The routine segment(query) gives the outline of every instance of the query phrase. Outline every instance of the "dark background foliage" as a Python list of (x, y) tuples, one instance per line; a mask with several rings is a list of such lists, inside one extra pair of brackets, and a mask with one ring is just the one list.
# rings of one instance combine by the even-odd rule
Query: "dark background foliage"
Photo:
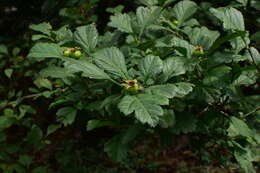
[[(121, 5), (125, 7), (123, 12), (134, 11), (141, 4), (137, 1), (125, 0), (36, 0), (0, 0), (0, 45), (5, 45), (8, 53), (0, 57), (0, 116), (11, 114), (23, 115), (23, 110), (27, 117), (0, 132), (0, 169), (5, 173), (14, 171), (19, 172), (47, 173), (52, 172), (69, 173), (74, 172), (78, 173), (93, 172), (138, 172), (142, 173), (149, 172), (211, 172), (217, 171), (226, 172), (241, 172), (229, 150), (221, 145), (211, 146), (201, 149), (200, 145), (205, 141), (216, 138), (220, 144), (226, 139), (220, 134), (205, 136), (199, 133), (181, 134), (175, 136), (168, 146), (169, 131), (162, 129), (154, 129), (158, 132), (155, 136), (147, 133), (135, 144), (128, 160), (123, 163), (113, 162), (103, 151), (103, 146), (107, 139), (113, 136), (117, 130), (108, 128), (101, 128), (91, 132), (86, 132), (86, 124), (87, 118), (83, 115), (91, 113), (85, 110), (81, 111), (72, 125), (58, 129), (55, 133), (45, 136), (48, 126), (56, 123), (56, 112), (63, 106), (49, 108), (50, 103), (54, 102), (56, 96), (43, 96), (44, 91), (35, 86), (36, 75), (46, 64), (32, 60), (27, 57), (30, 49), (34, 43), (31, 38), (34, 33), (28, 26), (32, 24), (37, 24), (48, 21), (55, 30), (67, 24), (72, 30), (81, 25), (95, 23), (100, 36), (109, 30), (107, 26), (111, 14), (105, 9)], [(244, 15), (246, 27), (250, 35), (260, 30), (260, 8), (250, 4), (256, 1), (249, 1), (247, 7), (236, 6)], [(238, 3), (237, 2), (224, 0), (218, 1), (211, 0), (205, 1), (199, 0), (195, 3), (211, 3), (213, 7), (220, 7)], [(259, 87), (251, 86), (242, 87), (241, 92), (247, 96), (260, 94)], [(260, 49), (259, 36), (251, 39), (251, 46)], [(210, 28), (214, 28), (211, 22), (203, 17), (202, 23)], [(57, 88), (57, 96), (67, 90)], [(13, 69), (9, 78), (6, 69)], [(194, 108), (194, 112), (200, 112), (202, 107)], [(210, 115), (218, 115), (217, 111), (211, 111)], [(244, 139), (236, 139), (243, 144)], [(242, 67), (248, 64), (240, 62)], [(259, 128), (259, 124), (251, 123)], [(72, 90), (77, 91), (77, 86)], [(225, 168), (221, 165), (227, 164)], [(84, 82), (74, 80), (79, 83)], [(252, 117), (252, 122), (256, 121)], [(43, 136), (41, 140), (37, 138)], [(97, 98), (91, 98), (93, 101)]]

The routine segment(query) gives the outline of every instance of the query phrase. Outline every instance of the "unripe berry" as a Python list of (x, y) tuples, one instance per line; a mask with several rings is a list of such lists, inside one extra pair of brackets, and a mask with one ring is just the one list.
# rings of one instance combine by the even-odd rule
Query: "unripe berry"
[(67, 57), (71, 56), (71, 51), (69, 50), (65, 50), (63, 53), (63, 55)]
[(73, 57), (76, 58), (80, 58), (82, 54), (81, 51), (77, 50), (73, 53)]
[(179, 22), (177, 20), (173, 20), (173, 22), (171, 22), (175, 25), (178, 25)]

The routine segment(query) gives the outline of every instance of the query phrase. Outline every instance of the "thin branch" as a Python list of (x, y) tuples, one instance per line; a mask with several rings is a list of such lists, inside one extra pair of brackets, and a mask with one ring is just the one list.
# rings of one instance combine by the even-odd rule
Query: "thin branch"
[(210, 106), (208, 104), (203, 110), (198, 113), (198, 115), (202, 115), (204, 113), (208, 111)]
[(208, 111), (210, 107), (211, 107), (220, 113), (229, 118), (231, 116), (229, 114), (221, 110), (218, 106), (211, 103), (208, 103), (208, 106), (204, 108), (204, 109), (200, 112), (197, 114), (200, 115)]
[[(17, 102), (18, 100), (20, 104), (23, 100), (28, 99), (35, 98), (43, 95), (41, 94), (43, 93), (36, 93), (38, 94), (33, 94), (24, 96), (17, 99)], [(11, 102), (7, 104), (1, 108), (0, 107), (0, 112), (4, 109), (9, 106), (12, 106), (12, 102)], [(67, 88), (62, 88), (64, 89), (57, 89), (57, 90), (52, 93), (55, 93), (61, 91), (62, 92), (66, 91)]]
[(253, 110), (245, 114), (244, 117), (245, 118), (250, 115), (260, 110), (260, 106), (257, 107)]
[(38, 93), (38, 94), (27, 95), (20, 98), (22, 100), (32, 98), (37, 97), (42, 95), (42, 93)]

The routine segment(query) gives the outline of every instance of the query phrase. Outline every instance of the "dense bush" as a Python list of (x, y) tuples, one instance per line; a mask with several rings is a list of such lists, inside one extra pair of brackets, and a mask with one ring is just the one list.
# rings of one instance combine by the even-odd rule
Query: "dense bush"
[[(63, 7), (55, 6), (65, 1), (50, 5), (50, 1), (45, 1), (45, 7), (60, 8), (59, 14), (62, 18), (59, 26), (55, 21), (32, 24), (28, 27), (34, 33), (32, 37), (33, 45), (28, 40), (29, 54), (21, 48), (1, 45), (0, 50), (1, 81), (0, 90), (1, 101), (0, 106), (0, 167), (4, 173), (15, 172), (31, 172), (35, 173), (50, 172), (83, 172), (169, 172), (173, 170), (180, 172), (211, 172), (216, 171), (253, 173), (258, 169), (260, 158), (259, 144), (260, 140), (259, 132), (260, 104), (259, 76), (260, 72), (259, 33), (256, 28), (259, 27), (260, 19), (256, 17), (260, 10), (258, 1), (233, 1), (227, 2), (175, 0), (141, 0), (137, 2), (128, 1), (121, 5), (117, 3), (110, 3), (119, 6), (106, 8), (106, 15), (110, 14), (108, 22), (92, 8), (99, 5), (100, 1), (71, 1)], [(176, 168), (169, 168), (175, 153), (187, 153), (188, 149), (191, 165), (182, 166), (179, 162)], [(79, 7), (68, 7), (73, 3)]]

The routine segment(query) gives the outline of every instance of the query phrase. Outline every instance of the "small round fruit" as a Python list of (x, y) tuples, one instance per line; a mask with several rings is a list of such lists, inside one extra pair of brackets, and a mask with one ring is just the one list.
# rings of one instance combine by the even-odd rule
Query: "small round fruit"
[(133, 93), (137, 93), (139, 89), (139, 88), (138, 84), (133, 84), (135, 85), (127, 89), (128, 92)]
[(73, 57), (78, 58), (80, 58), (82, 54), (81, 51), (77, 50), (73, 53)]
[(193, 51), (192, 55), (197, 56), (205, 55), (204, 54), (204, 52), (199, 50), (194, 50), (196, 51)]
[(133, 87), (135, 91), (138, 91), (139, 89), (139, 87), (137, 83), (135, 83)]
[(69, 57), (71, 55), (71, 51), (69, 50), (65, 50), (63, 53), (64, 56)]
[(130, 87), (132, 88), (128, 88), (127, 91), (131, 93), (136, 93), (138, 90), (134, 87)]
[(173, 20), (173, 22), (171, 22), (175, 25), (178, 25), (179, 22), (177, 20)]

